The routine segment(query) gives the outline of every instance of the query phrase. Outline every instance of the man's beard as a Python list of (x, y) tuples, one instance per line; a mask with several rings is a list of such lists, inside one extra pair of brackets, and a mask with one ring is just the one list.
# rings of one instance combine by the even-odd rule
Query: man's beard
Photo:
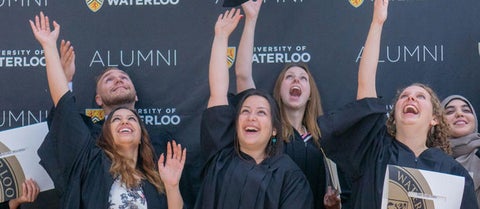
[(108, 106), (112, 107), (113, 106), (117, 106), (121, 105), (134, 103), (136, 100), (136, 96), (135, 92), (130, 92), (132, 91), (128, 92), (128, 93), (120, 95), (109, 95), (102, 97), (102, 101), (104, 106)]

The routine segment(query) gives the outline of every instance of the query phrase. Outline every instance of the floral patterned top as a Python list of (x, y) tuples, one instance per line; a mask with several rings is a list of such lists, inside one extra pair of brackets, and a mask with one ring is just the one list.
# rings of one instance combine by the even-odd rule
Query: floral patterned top
[(111, 188), (109, 196), (109, 209), (147, 209), (147, 202), (145, 197), (141, 186), (133, 188), (127, 189), (125, 185), (119, 180), (121, 179), (117, 177), (114, 182)]

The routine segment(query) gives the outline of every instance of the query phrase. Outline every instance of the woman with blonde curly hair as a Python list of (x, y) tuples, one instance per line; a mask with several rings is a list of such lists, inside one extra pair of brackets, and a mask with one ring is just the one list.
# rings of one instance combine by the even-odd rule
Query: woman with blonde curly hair
[(386, 170), (389, 165), (394, 165), (460, 176), (465, 178), (461, 208), (466, 209), (478, 208), (473, 189), (472, 179), (467, 171), (457, 162), (447, 154), (450, 150), (446, 138), (447, 125), (443, 116), (443, 110), (435, 93), (428, 87), (422, 84), (413, 84), (399, 91), (395, 99), (393, 108), (390, 113), (387, 122), (387, 106), (377, 95), (375, 84), (377, 68), (379, 57), (381, 34), (384, 22), (387, 16), (388, 0), (375, 0), (373, 17), (372, 21), (359, 67), (358, 78), (357, 100), (321, 117), (319, 121), (322, 132), (322, 144), (328, 155), (354, 179), (352, 188), (351, 207), (357, 209), (381, 208), (382, 195)]

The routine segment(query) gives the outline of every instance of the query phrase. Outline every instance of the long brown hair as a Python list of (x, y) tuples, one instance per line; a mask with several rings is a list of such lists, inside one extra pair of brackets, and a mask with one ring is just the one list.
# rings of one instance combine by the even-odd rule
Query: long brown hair
[[(110, 170), (111, 175), (115, 177), (120, 176), (121, 180), (125, 184), (127, 188), (133, 188), (139, 186), (141, 182), (135, 177), (145, 178), (156, 187), (157, 191), (161, 193), (165, 193), (164, 185), (161, 179), (156, 166), (154, 150), (147, 131), (144, 125), (136, 111), (126, 107), (119, 107), (110, 112), (102, 128), (102, 132), (97, 143), (105, 152), (112, 162)], [(111, 129), (112, 117), (114, 113), (121, 109), (126, 109), (132, 112), (139, 122), (141, 129), (141, 137), (139, 146), (136, 166), (134, 167), (128, 166), (133, 162), (120, 154), (117, 150), (117, 147), (114, 142)]]
[(285, 104), (282, 101), (280, 92), (281, 84), (284, 79), (286, 73), (290, 68), (295, 67), (299, 67), (303, 69), (307, 74), (309, 78), (310, 94), (310, 99), (307, 101), (304, 116), (302, 122), (306, 127), (311, 134), (314, 141), (317, 146), (321, 146), (320, 145), (319, 141), (321, 137), (321, 131), (317, 123), (317, 118), (323, 114), (321, 103), (321, 98), (315, 81), (306, 63), (289, 63), (288, 65), (287, 63), (278, 76), (274, 86), (273, 95), (279, 106), (282, 120), (282, 131), (281, 133), (286, 142), (290, 142), (290, 139), (292, 139), (294, 134), (294, 129), (292, 125), (287, 121)]
[[(450, 145), (447, 140), (448, 134), (448, 124), (444, 116), (443, 111), (444, 111), (436, 94), (431, 88), (424, 84), (419, 83), (415, 83), (407, 87), (414, 86), (418, 86), (426, 90), (429, 94), (431, 98), (430, 102), (432, 103), (432, 111), (434, 116), (437, 120), (438, 124), (432, 127), (430, 131), (427, 133), (427, 137), (426, 146), (430, 148), (433, 147), (437, 147), (441, 149), (448, 154), (452, 153)], [(395, 106), (397, 101), (398, 101), (400, 94), (408, 87), (398, 90), (394, 100), (392, 109), (389, 114), (389, 117), (386, 123), (388, 132), (391, 136), (395, 137), (396, 133), (395, 120)]]

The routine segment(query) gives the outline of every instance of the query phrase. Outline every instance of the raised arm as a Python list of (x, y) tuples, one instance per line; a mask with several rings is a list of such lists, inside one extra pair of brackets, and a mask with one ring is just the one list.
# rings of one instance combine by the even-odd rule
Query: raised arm
[(35, 15), (35, 21), (29, 20), (31, 27), (35, 37), (42, 47), (44, 52), (46, 63), (47, 78), (51, 96), (55, 106), (56, 106), (61, 97), (68, 91), (68, 84), (67, 79), (63, 70), (59, 54), (57, 48), (57, 41), (59, 34), (60, 30), (60, 26), (57, 22), (53, 21), (54, 30), (51, 29), (48, 16), (45, 16), (42, 11), (39, 15)]
[(62, 66), (68, 82), (72, 82), (75, 71), (75, 54), (74, 49), (70, 41), (61, 40), (60, 51), (60, 57)]
[(254, 45), (254, 39), (256, 24), (259, 12), (263, 1), (259, 0), (254, 1), (250, 0), (242, 4), (242, 8), (246, 16), (245, 23), (242, 35), (240, 40), (235, 66), (237, 93), (238, 93), (251, 88), (255, 88), (255, 85), (252, 74), (253, 53)]
[(223, 105), (227, 105), (228, 101), (227, 96), (229, 84), (229, 75), (226, 57), (228, 45), (228, 39), (230, 35), (236, 27), (241, 17), (240, 10), (232, 9), (220, 15), (215, 25), (215, 36), (213, 41), (210, 61), (209, 70), (209, 75), (210, 95), (208, 103), (208, 107)]
[(358, 78), (357, 100), (368, 97), (377, 97), (376, 86), (376, 73), (379, 59), (380, 47), (381, 36), (383, 25), (387, 17), (387, 13), (388, 5), (389, 0), (375, 0), (374, 5), (374, 9), (372, 21), (364, 47), (362, 56), (359, 67)]
[(182, 149), (181, 144), (176, 144), (175, 140), (167, 143), (167, 155), (162, 154), (158, 162), (158, 167), (159, 173), (163, 182), (164, 182), (167, 199), (168, 209), (179, 209), (183, 208), (184, 203), (179, 188), (179, 184), (182, 172), (185, 164), (186, 156), (186, 149)]

